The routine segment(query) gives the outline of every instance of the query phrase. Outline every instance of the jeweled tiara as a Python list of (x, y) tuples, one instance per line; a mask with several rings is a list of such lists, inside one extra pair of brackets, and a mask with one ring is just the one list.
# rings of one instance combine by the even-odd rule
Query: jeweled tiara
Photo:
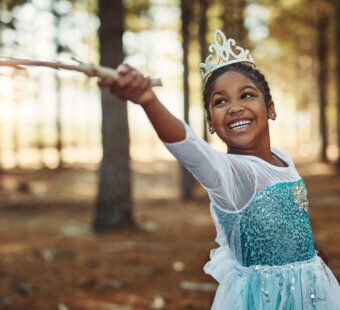
[[(247, 62), (253, 64), (255, 67), (255, 63), (254, 61), (249, 53), (249, 49), (245, 50), (241, 47), (237, 46), (235, 40), (231, 38), (227, 40), (225, 36), (221, 30), (217, 29), (215, 30), (214, 39), (215, 43), (210, 45), (209, 48), (210, 55), (206, 59), (204, 63), (200, 63), (200, 68), (202, 77), (204, 82), (206, 82), (207, 77), (214, 71), (219, 68), (227, 65), (239, 62)], [(222, 41), (222, 44), (219, 43), (219, 36)], [(235, 54), (234, 50), (240, 52)], [(213, 59), (215, 55), (215, 61)]]

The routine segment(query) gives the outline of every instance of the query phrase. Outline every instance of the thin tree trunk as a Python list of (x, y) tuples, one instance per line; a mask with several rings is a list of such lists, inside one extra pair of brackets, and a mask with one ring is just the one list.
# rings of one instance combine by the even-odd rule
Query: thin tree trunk
[[(127, 103), (113, 96), (105, 89), (101, 91), (102, 107), (102, 132), (103, 156), (100, 171), (99, 189), (98, 193), (93, 226), (96, 233), (104, 232), (112, 228), (126, 224), (133, 224), (131, 189), (131, 176), (129, 164), (129, 137), (127, 117)], [(122, 44), (123, 28), (123, 17), (124, 15), (122, 1), (99, 0), (99, 16), (101, 23), (99, 31), (101, 64), (106, 66), (117, 67), (123, 60), (123, 48)]]
[[(189, 125), (189, 84), (188, 77), (189, 71), (188, 58), (189, 42), (190, 36), (189, 32), (190, 16), (191, 13), (190, 0), (181, 0), (182, 24), (182, 34), (183, 62), (183, 81), (184, 103), (184, 119)], [(193, 196), (192, 192), (193, 186), (193, 178), (189, 171), (182, 166), (181, 166), (182, 200), (190, 200)]]
[[(208, 1), (206, 0), (199, 0), (199, 39), (200, 51), (201, 61), (204, 62), (208, 52), (206, 36), (207, 32), (207, 19)], [(205, 110), (202, 106), (203, 112), (203, 137), (205, 141), (208, 141), (207, 129), (206, 114)]]
[(235, 35), (234, 28), (234, 19), (233, 15), (234, 9), (234, 3), (230, 0), (226, 0), (222, 2), (223, 6), (223, 10), (222, 11), (220, 17), (222, 20), (222, 30), (224, 34), (225, 34), (227, 38), (236, 36)]
[(336, 64), (337, 88), (336, 86), (337, 92), (337, 123), (338, 143), (338, 155), (337, 166), (337, 170), (340, 171), (340, 18), (339, 20), (340, 12), (340, 1), (335, 1), (335, 38), (336, 60)]
[(20, 101), (18, 95), (19, 90), (20, 89), (16, 88), (15, 89), (14, 102), (13, 100), (15, 110), (13, 122), (13, 149), (15, 160), (15, 166), (17, 169), (20, 165), (20, 160), (19, 153), (20, 149), (19, 142), (19, 105)]
[(55, 80), (55, 84), (56, 102), (56, 145), (58, 157), (57, 162), (58, 160), (57, 168), (60, 169), (63, 167), (62, 150), (63, 146), (62, 139), (62, 135), (61, 104), (61, 83), (59, 75), (58, 77), (58, 72), (55, 72), (54, 76)]
[(322, 141), (321, 142), (321, 161), (327, 161), (327, 156), (326, 152), (327, 144), (327, 134), (326, 117), (325, 113), (327, 102), (327, 58), (328, 54), (327, 33), (327, 26), (328, 24), (326, 16), (322, 16), (319, 20), (318, 25), (318, 43), (317, 41), (318, 49), (318, 53), (319, 71), (318, 75), (319, 93), (320, 115), (320, 132)]
[[(57, 168), (59, 169), (63, 167), (62, 152), (63, 145), (62, 142), (62, 132), (61, 109), (61, 83), (60, 78), (57, 71), (54, 75), (55, 88), (56, 100), (56, 117), (55, 121), (56, 135), (57, 162)], [(54, 17), (54, 36), (55, 52), (57, 56), (61, 48), (59, 39), (60, 25), (60, 16), (56, 8), (60, 0), (55, 0), (50, 2), (51, 7), (51, 11)]]
[(234, 38), (238, 45), (243, 45), (246, 37), (246, 30), (244, 24), (244, 12), (246, 5), (246, 0), (226, 0), (222, 2), (224, 7), (220, 16), (222, 20), (222, 25), (223, 23), (222, 29), (227, 38)]
[(239, 44), (243, 44), (242, 45), (245, 43), (246, 33), (245, 27), (244, 24), (244, 12), (246, 5), (246, 1), (244, 0), (234, 0), (235, 14), (235, 19), (236, 19), (235, 23), (237, 34), (236, 33), (238, 41), (239, 39)]
[[(36, 125), (36, 148), (38, 149), (39, 155), (39, 162), (43, 168), (46, 166), (44, 159), (44, 154), (43, 154), (45, 146), (44, 135), (44, 117), (43, 108), (44, 104), (42, 100), (41, 96), (39, 92), (36, 93), (37, 97), (36, 104), (37, 102), (37, 104), (36, 108), (38, 117)], [(43, 74), (37, 81), (38, 85), (38, 89), (40, 89), (44, 86), (42, 82), (44, 78)]]
[[(1, 159), (1, 144), (2, 134), (1, 136), (2, 131), (3, 131), (1, 126), (3, 125), (0, 125), (0, 175), (3, 174), (2, 164)], [(0, 26), (0, 46), (4, 45), (3, 44), (2, 35), (3, 26)], [(1, 187), (1, 178), (0, 180), (0, 189)]]

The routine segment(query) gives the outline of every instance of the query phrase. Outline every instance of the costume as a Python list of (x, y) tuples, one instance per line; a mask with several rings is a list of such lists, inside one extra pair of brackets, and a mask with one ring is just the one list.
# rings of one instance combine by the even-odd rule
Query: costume
[(340, 309), (340, 287), (332, 272), (315, 253), (312, 232), (308, 216), (308, 205), (305, 186), (290, 157), (283, 152), (273, 148), (272, 153), (286, 163), (288, 167), (277, 167), (255, 156), (228, 154), (216, 151), (204, 141), (197, 137), (188, 125), (184, 123), (186, 131), (186, 139), (173, 143), (164, 143), (170, 152), (189, 170), (207, 191), (211, 202), (210, 208), (216, 226), (217, 234), (216, 241), (220, 247), (211, 251), (211, 259), (204, 267), (204, 271), (214, 277), (219, 283), (212, 309), (217, 310), (231, 310), (292, 309), (303, 310), (307, 309), (330, 310)]

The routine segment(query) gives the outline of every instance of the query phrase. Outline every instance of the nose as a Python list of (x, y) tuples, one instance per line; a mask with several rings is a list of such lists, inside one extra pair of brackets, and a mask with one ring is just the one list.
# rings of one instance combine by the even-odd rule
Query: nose
[(228, 113), (231, 115), (237, 114), (242, 111), (244, 111), (244, 109), (242, 105), (241, 105), (237, 102), (232, 102), (230, 106), (229, 105)]

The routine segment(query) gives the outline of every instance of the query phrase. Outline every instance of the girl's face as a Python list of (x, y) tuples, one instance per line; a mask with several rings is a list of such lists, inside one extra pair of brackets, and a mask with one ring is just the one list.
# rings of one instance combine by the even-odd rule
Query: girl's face
[(264, 143), (269, 142), (268, 118), (275, 119), (275, 111), (273, 102), (270, 103), (267, 109), (262, 91), (248, 78), (241, 73), (233, 71), (228, 71), (217, 78), (211, 90), (209, 101), (209, 109), (211, 118), (207, 120), (209, 124), (217, 134), (229, 147), (229, 152), (236, 152), (241, 149), (243, 151), (260, 148)]

